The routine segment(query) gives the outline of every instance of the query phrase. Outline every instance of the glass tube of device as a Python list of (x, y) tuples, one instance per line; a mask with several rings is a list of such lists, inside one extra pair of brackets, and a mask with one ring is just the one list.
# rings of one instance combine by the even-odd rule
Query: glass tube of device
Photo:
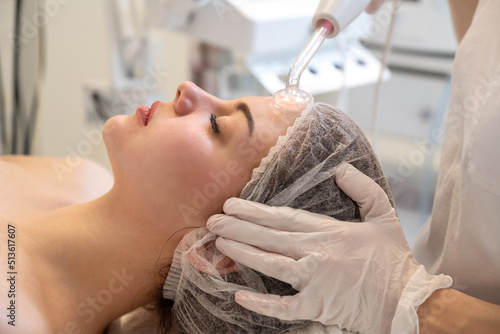
[(311, 39), (299, 55), (291, 67), (287, 77), (286, 88), (275, 93), (273, 97), (273, 101), (276, 107), (289, 107), (292, 105), (302, 105), (307, 106), (308, 103), (312, 102), (312, 97), (306, 92), (299, 89), (300, 77), (325, 39), (325, 37), (334, 26), (328, 21), (324, 20), (316, 30)]

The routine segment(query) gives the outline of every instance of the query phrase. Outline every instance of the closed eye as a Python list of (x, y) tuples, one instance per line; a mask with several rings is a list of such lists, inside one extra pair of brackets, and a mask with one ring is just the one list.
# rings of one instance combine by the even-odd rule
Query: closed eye
[(210, 117), (210, 121), (212, 130), (215, 134), (219, 134), (220, 133), (220, 129), (218, 124), (217, 121), (217, 116), (215, 114), (211, 114)]

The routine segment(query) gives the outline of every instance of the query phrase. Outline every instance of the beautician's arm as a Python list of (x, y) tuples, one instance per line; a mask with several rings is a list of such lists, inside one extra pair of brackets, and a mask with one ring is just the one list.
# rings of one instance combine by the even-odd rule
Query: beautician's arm
[[(453, 23), (454, 27), (455, 33), (458, 43), (460, 43), (471, 24), (474, 14), (478, 4), (479, 0), (448, 0), (449, 5)], [(380, 7), (384, 0), (372, 0), (365, 11), (370, 14), (374, 14)]]
[[(419, 325), (421, 334), (447, 333), (500, 333), (500, 306), (496, 305), (477, 299), (455, 290), (451, 289), (443, 289), (435, 292), (418, 308)], [(458, 43), (462, 40), (464, 36), (471, 24), (479, 0), (448, 0)]]
[(448, 0), (449, 5), (456, 36), (458, 42), (460, 43), (471, 24), (477, 5), (479, 0)]
[(489, 303), (472, 297), (453, 289), (442, 289), (435, 292), (419, 307), (418, 311), (420, 334), (427, 334), (450, 333), (458, 334), (463, 333), (500, 333), (500, 306)]

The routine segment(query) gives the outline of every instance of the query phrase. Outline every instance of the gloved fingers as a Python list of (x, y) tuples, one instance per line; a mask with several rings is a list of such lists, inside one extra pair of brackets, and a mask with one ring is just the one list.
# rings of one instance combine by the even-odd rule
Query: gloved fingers
[(338, 167), (335, 177), (337, 185), (353, 200), (359, 205), (361, 217), (363, 221), (369, 221), (372, 219), (388, 214), (395, 214), (386, 193), (377, 183), (348, 163), (344, 163)]
[(302, 250), (299, 246), (299, 241), (304, 241), (310, 234), (285, 232), (243, 221), (233, 217), (225, 215), (219, 215), (214, 217), (207, 223), (207, 227), (210, 232), (227, 239), (253, 246), (265, 251), (279, 254), (296, 259), (302, 258), (305, 254), (306, 249)]
[(302, 279), (301, 275), (296, 275), (293, 273), (302, 271), (294, 259), (278, 254), (269, 253), (252, 246), (219, 237), (216, 241), (216, 246), (218, 250), (235, 261), (269, 276), (290, 284), (295, 288), (302, 285)]
[(229, 198), (224, 205), (224, 210), (225, 214), (256, 224), (278, 230), (292, 232), (319, 232), (327, 230), (336, 222), (341, 223), (333, 218), (301, 210), (294, 209), (287, 207), (272, 207), (260, 203), (234, 198)]
[(372, 0), (368, 5), (365, 10), (365, 12), (369, 14), (373, 14), (376, 13), (381, 6), (383, 4), (384, 0)]
[(314, 305), (305, 305), (305, 302), (300, 300), (299, 294), (292, 296), (282, 296), (256, 293), (244, 290), (236, 291), (235, 298), (236, 303), (254, 312), (267, 316), (281, 319), (282, 320), (290, 320), (309, 319), (314, 320), (317, 315)]

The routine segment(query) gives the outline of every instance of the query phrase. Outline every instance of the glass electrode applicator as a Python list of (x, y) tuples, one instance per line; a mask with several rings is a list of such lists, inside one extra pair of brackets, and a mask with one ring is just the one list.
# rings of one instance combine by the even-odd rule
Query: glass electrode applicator
[(273, 102), (276, 107), (281, 108), (287, 108), (293, 106), (297, 106), (301, 105), (305, 107), (309, 103), (313, 101), (311, 95), (306, 92), (299, 89), (300, 78), (302, 74), (319, 48), (322, 44), (326, 37), (333, 29), (332, 23), (326, 20), (323, 20), (308, 43), (296, 59), (290, 69), (287, 77), (286, 88), (275, 93), (273, 97)]
[(278, 108), (296, 108), (300, 106), (306, 107), (313, 99), (308, 93), (299, 89), (300, 77), (325, 39), (334, 37), (364, 11), (370, 0), (321, 0), (313, 19), (313, 25), (315, 32), (308, 43), (299, 55), (291, 67), (287, 77), (286, 88), (275, 93), (273, 97), (273, 103)]

